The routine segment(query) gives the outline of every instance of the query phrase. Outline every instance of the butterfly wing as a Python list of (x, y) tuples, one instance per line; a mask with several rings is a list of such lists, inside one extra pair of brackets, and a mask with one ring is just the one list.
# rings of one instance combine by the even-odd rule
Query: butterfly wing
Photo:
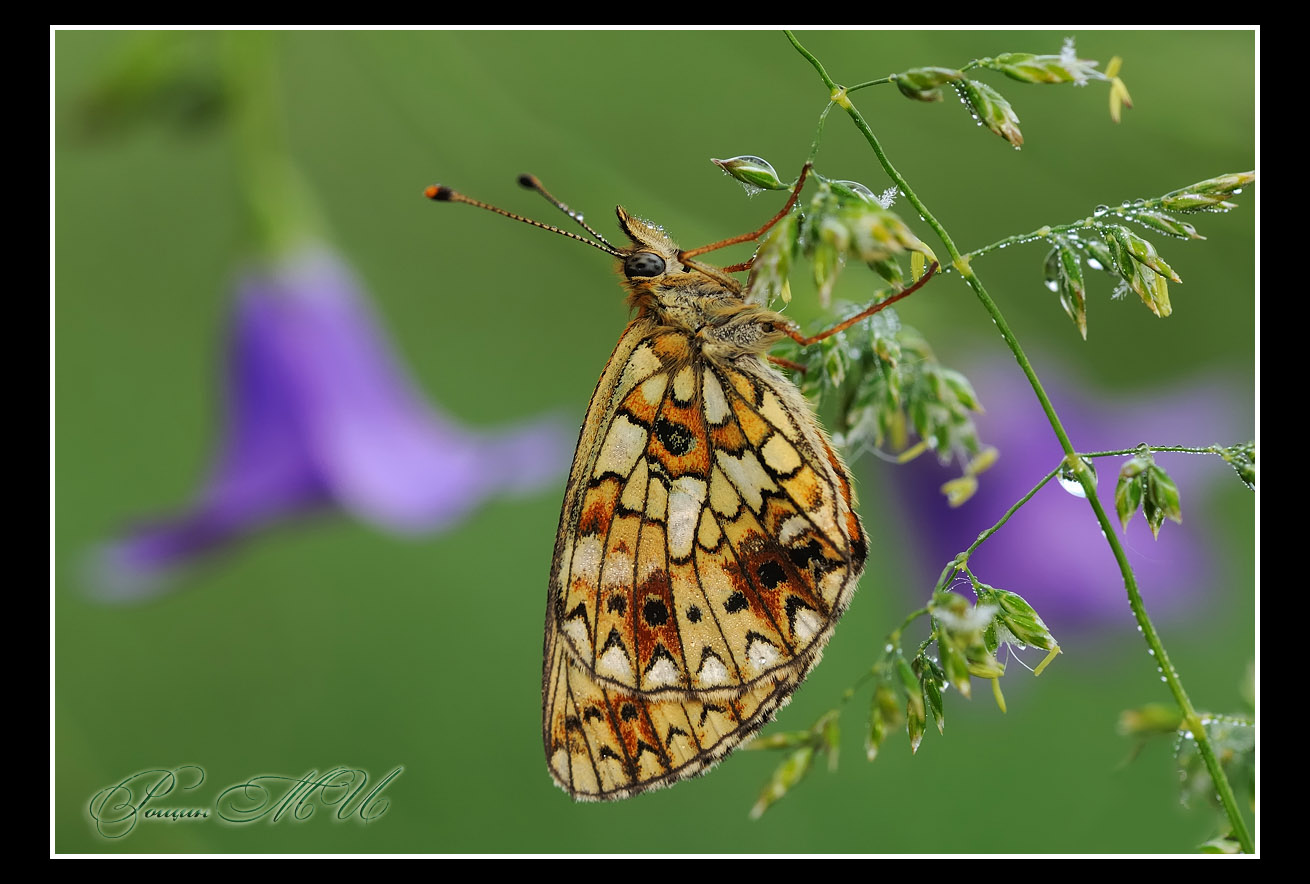
[(703, 771), (769, 721), (813, 666), (853, 591), (868, 547), (853, 505), (847, 473), (795, 386), (753, 355), (721, 360), (707, 358), (687, 333), (638, 318), (624, 333), (592, 397), (566, 493), (551, 578), (546, 627), (543, 734), (551, 775), (577, 799), (619, 798)]

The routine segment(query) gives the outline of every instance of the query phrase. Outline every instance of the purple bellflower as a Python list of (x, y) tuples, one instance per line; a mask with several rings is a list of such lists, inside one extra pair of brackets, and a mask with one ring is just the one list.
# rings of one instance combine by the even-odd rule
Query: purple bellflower
[(98, 595), (109, 600), (135, 600), (160, 592), (160, 577), (193, 558), (287, 516), (335, 505), (387, 531), (403, 534), (432, 533), (452, 526), (492, 494), (528, 494), (551, 484), (567, 466), (575, 432), (551, 416), (496, 433), (479, 432), (460, 425), (432, 408), (407, 377), (349, 269), (328, 250), (304, 250), (268, 269), (247, 274), (239, 285), (227, 359), (227, 426), (209, 479), (187, 512), (137, 529), (103, 548), (97, 576)]
[[(955, 475), (926, 456), (894, 471), (925, 593), (943, 568), (1062, 460), (1062, 452), (1026, 379), (1010, 365), (968, 372), (987, 411), (977, 419), (981, 438), (1001, 450), (996, 464), (979, 476), (978, 492), (956, 510), (949, 507), (938, 486)], [(1051, 481), (973, 553), (969, 567), (982, 582), (1019, 593), (1034, 607), (1056, 636), (1132, 622), (1122, 577), (1087, 503)], [(1232, 444), (1250, 437), (1251, 425), (1240, 418), (1238, 392), (1222, 381), (1156, 391), (1142, 400), (1097, 400), (1045, 370), (1042, 381), (1075, 445), (1082, 451), (1117, 450), (1143, 443), (1162, 445)], [(1140, 511), (1120, 535), (1146, 604), (1153, 615), (1178, 616), (1205, 603), (1198, 595), (1217, 583), (1213, 526), (1204, 525), (1197, 505), (1213, 483), (1237, 481), (1231, 468), (1216, 456), (1158, 453), (1155, 457), (1180, 488), (1184, 523), (1167, 522), (1155, 541)], [(1114, 508), (1114, 488), (1124, 457), (1096, 458), (1101, 502), (1120, 531)]]

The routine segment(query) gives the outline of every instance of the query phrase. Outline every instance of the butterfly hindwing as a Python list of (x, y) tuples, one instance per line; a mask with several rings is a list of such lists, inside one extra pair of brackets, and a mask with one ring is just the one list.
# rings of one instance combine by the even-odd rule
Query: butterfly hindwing
[(866, 546), (843, 467), (795, 386), (753, 355), (717, 360), (699, 351), (690, 334), (638, 319), (629, 326), (602, 375), (588, 410), (564, 503), (550, 590), (544, 681), (544, 738), (552, 776), (577, 799), (614, 799), (703, 771), (770, 720), (816, 661), (862, 570)]

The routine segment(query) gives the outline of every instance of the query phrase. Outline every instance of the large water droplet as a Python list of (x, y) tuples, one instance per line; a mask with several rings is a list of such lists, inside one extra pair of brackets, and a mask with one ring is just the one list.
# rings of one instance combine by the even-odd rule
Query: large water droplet
[[(1062, 487), (1071, 495), (1082, 498), (1086, 497), (1085, 489), (1070, 466), (1066, 464), (1061, 469), (1057, 478)], [(1097, 485), (1098, 479), (1093, 463), (1083, 457), (1082, 462), (1091, 473), (1093, 486)]]
[(1094, 209), (1093, 214), (1096, 218), (1104, 215), (1109, 211), (1109, 207), (1106, 205), (1099, 205)]

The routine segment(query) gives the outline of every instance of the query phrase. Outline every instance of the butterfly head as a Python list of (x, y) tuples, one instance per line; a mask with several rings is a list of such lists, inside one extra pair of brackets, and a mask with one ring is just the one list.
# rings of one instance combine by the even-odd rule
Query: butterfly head
[(683, 249), (659, 227), (637, 218), (620, 206), (616, 210), (620, 226), (632, 242), (632, 248), (619, 249), (620, 268), (633, 300), (638, 306), (651, 299), (661, 303), (671, 298), (740, 298), (741, 284), (717, 268), (683, 259)]

